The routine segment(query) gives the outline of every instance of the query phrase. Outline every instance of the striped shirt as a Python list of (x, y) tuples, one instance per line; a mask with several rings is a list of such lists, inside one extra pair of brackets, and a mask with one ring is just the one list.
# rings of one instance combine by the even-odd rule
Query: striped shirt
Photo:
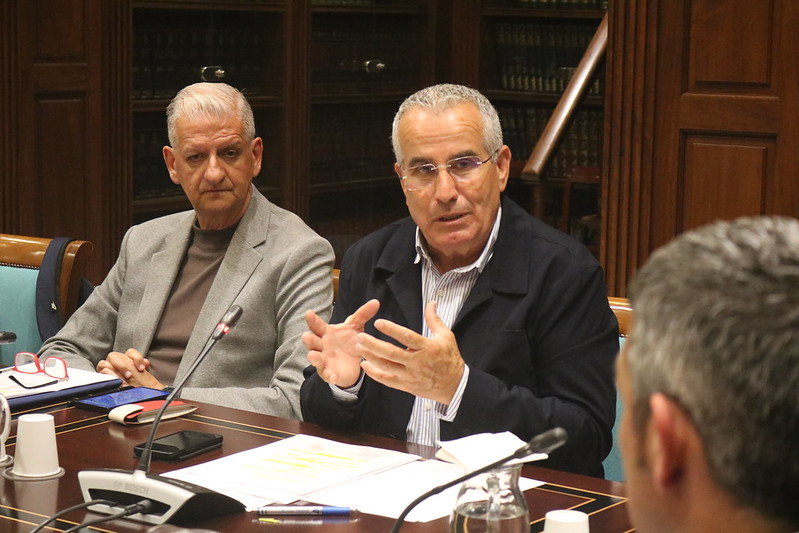
[[(500, 207), (489, 237), (481, 254), (473, 263), (441, 274), (435, 266), (430, 256), (420, 230), (416, 229), (416, 252), (415, 264), (421, 262), (422, 270), (422, 290), (423, 336), (430, 338), (431, 333), (424, 315), (424, 310), (430, 301), (436, 301), (436, 312), (446, 327), (450, 329), (481, 272), (492, 257), (494, 244), (498, 234), (501, 211)], [(450, 404), (448, 405), (417, 396), (406, 431), (406, 441), (435, 446), (440, 436), (440, 420), (451, 422), (457, 414), (468, 379), (469, 367), (465, 365), (462, 377)]]
[[(469, 265), (451, 270), (443, 274), (438, 271), (428, 253), (426, 244), (418, 226), (416, 232), (416, 250), (415, 265), (421, 262), (422, 272), (422, 292), (423, 336), (430, 338), (431, 334), (424, 315), (424, 309), (429, 302), (435, 300), (437, 304), (436, 309), (438, 315), (447, 328), (451, 329), (455, 319), (476, 282), (477, 278), (491, 258), (498, 233), (501, 214), (500, 206), (492, 229), (483, 251), (476, 261)], [(417, 396), (406, 430), (406, 441), (433, 446), (437, 445), (440, 435), (440, 419), (450, 423), (456, 416), (469, 377), (469, 367), (465, 364), (463, 374), (450, 404), (448, 405)], [(334, 398), (344, 402), (355, 402), (363, 381), (363, 371), (361, 377), (355, 385), (344, 390), (329, 383)]]

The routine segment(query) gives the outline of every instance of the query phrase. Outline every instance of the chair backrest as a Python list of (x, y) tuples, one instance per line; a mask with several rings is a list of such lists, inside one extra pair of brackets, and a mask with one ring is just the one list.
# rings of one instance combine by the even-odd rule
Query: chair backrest
[(621, 337), (627, 337), (632, 328), (632, 318), (633, 312), (628, 299), (616, 297), (608, 297), (609, 304), (617, 319), (619, 326), (619, 333)]
[[(619, 424), (622, 415), (623, 407), (619, 396), (617, 393), (616, 406), (616, 418), (614, 426), (612, 430), (613, 442), (612, 448), (608, 455), (603, 462), (606, 479), (617, 481), (624, 481), (618, 437)], [(609, 304), (616, 317), (619, 324), (620, 346), (624, 343), (631, 329), (632, 323), (632, 315), (633, 311), (627, 298), (608, 297)]]
[[(40, 266), (51, 239), (34, 237), (0, 234), (0, 330), (17, 333), (17, 341), (11, 344), (0, 346), (0, 358), (5, 366), (13, 361), (13, 354), (20, 351), (37, 351), (44, 339), (40, 338), (36, 317), (36, 285)], [(76, 240), (67, 244), (63, 254), (58, 282), (60, 302), (59, 318), (62, 323), (78, 308), (80, 281), (86, 271), (87, 263), (93, 247), (91, 242)]]
[(339, 287), (340, 269), (334, 268), (332, 270), (333, 296), (333, 302), (335, 303), (337, 299)]

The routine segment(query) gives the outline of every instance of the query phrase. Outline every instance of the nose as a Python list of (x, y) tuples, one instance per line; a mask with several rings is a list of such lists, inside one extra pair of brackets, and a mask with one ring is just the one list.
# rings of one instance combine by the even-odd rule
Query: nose
[(436, 181), (433, 185), (435, 198), (438, 202), (445, 203), (450, 203), (456, 200), (458, 195), (457, 183), (444, 164), (437, 168), (438, 173)]
[(226, 173), (219, 158), (214, 153), (208, 158), (208, 162), (205, 171), (205, 179), (210, 182), (215, 183), (220, 183), (225, 179)]

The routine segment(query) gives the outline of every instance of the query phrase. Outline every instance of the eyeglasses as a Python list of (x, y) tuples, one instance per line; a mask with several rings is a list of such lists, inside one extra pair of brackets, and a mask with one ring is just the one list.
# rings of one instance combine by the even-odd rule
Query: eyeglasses
[(37, 355), (30, 352), (18, 352), (15, 357), (15, 363), (13, 370), (21, 373), (30, 374), (43, 373), (53, 378), (61, 380), (68, 377), (66, 361), (58, 357), (50, 356), (42, 362)]
[(436, 181), (440, 169), (446, 169), (455, 181), (459, 183), (469, 183), (479, 177), (478, 168), (487, 163), (500, 151), (496, 150), (483, 161), (477, 156), (466, 156), (452, 159), (441, 165), (435, 165), (431, 163), (427, 163), (414, 166), (407, 169), (406, 174), (400, 178), (405, 184), (407, 190), (411, 191), (424, 190)]

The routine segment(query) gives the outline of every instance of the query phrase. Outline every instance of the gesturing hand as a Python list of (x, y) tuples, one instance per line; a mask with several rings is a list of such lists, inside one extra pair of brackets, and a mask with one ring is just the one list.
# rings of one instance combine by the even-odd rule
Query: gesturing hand
[(306, 312), (306, 321), (310, 331), (306, 331), (302, 337), (303, 342), (308, 350), (308, 360), (316, 369), (319, 376), (325, 381), (343, 388), (351, 387), (359, 380), (361, 370), (360, 366), (361, 358), (356, 352), (356, 336), (364, 331), (364, 325), (375, 316), (379, 308), (379, 302), (373, 299), (367, 302), (340, 324), (328, 324), (311, 310)]
[(386, 320), (380, 319), (375, 322), (375, 328), (407, 347), (402, 348), (364, 333), (357, 335), (356, 355), (364, 359), (360, 366), (370, 377), (387, 386), (448, 405), (451, 401), (463, 374), (465, 364), (460, 354), (454, 334), (449, 330), (436, 313), (436, 302), (429, 302), (425, 310), (425, 318), (432, 335), (427, 338), (409, 329)]

